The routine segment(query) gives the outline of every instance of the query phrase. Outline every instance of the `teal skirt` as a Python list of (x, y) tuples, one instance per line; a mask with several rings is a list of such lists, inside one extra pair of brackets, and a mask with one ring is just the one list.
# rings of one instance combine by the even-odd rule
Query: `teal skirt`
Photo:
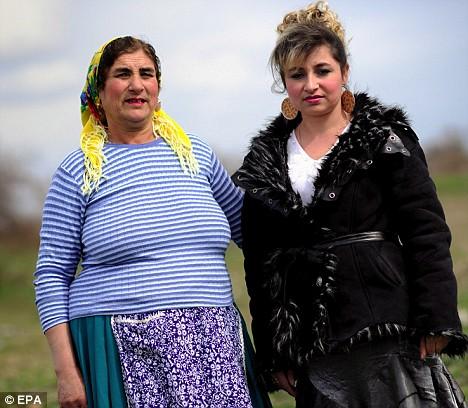
[[(85, 384), (88, 408), (123, 408), (128, 406), (124, 389), (118, 349), (114, 337), (111, 325), (111, 316), (92, 316), (70, 320), (70, 327), (75, 350)], [(244, 321), (241, 316), (244, 341), (244, 347), (247, 378), (253, 408), (272, 408), (268, 395), (262, 384), (258, 381), (254, 371), (254, 350)]]

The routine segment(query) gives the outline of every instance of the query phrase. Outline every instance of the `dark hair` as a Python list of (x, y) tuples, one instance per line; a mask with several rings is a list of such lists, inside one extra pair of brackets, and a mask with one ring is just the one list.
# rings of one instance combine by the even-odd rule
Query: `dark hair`
[(279, 37), (270, 57), (270, 65), (274, 79), (273, 89), (280, 92), (284, 92), (285, 88), (285, 70), (294, 63), (305, 60), (309, 54), (321, 46), (325, 45), (329, 47), (333, 57), (339, 64), (342, 72), (348, 65), (347, 56), (345, 46), (340, 38), (331, 30), (322, 24), (316, 23), (305, 22), (303, 23), (296, 23), (286, 27)]
[(97, 89), (101, 91), (104, 87), (108, 72), (117, 58), (123, 54), (132, 53), (139, 50), (143, 50), (148, 57), (153, 61), (156, 71), (156, 78), (159, 84), (161, 76), (160, 61), (152, 45), (142, 40), (129, 36), (120, 37), (107, 44), (103, 51), (97, 74)]

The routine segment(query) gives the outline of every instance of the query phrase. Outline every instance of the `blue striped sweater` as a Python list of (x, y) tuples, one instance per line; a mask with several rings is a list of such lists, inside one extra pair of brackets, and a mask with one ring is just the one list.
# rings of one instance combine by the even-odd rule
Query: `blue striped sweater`
[(199, 162), (200, 173), (193, 178), (183, 172), (175, 154), (162, 139), (140, 145), (108, 144), (103, 148), (107, 161), (103, 168), (104, 176), (98, 191), (86, 197), (81, 192), (83, 169), (83, 155), (80, 150), (73, 152), (64, 160), (55, 173), (44, 204), (40, 246), (35, 277), (36, 301), (43, 330), (75, 318), (93, 315), (149, 312), (162, 309), (204, 306), (220, 307), (233, 304), (230, 278), (225, 263), (225, 251), (231, 238), (240, 244), (240, 212), (243, 195), (235, 186), (209, 146), (196, 137), (191, 136), (195, 156)]

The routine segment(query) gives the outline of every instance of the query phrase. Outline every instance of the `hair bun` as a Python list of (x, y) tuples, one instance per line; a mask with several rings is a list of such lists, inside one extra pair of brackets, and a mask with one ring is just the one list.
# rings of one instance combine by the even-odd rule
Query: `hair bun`
[(322, 24), (336, 34), (344, 44), (346, 43), (345, 38), (345, 32), (343, 27), (338, 18), (337, 14), (330, 9), (327, 2), (320, 0), (302, 9), (288, 13), (283, 19), (282, 23), (278, 25), (277, 30), (279, 34), (283, 33), (287, 28), (293, 25), (303, 23), (318, 24)]

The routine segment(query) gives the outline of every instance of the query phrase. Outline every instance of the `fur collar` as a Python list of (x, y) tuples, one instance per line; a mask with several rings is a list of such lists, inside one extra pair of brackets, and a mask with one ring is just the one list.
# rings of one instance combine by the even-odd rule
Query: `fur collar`
[[(375, 154), (385, 143), (390, 134), (393, 124), (409, 126), (408, 120), (403, 110), (397, 107), (388, 107), (364, 93), (355, 94), (356, 103), (350, 128), (345, 134), (341, 135), (337, 144), (325, 159), (316, 181), (316, 195), (314, 200), (308, 207), (313, 207), (318, 198), (335, 197), (339, 192), (340, 188), (349, 180), (356, 169), (369, 167)], [(299, 114), (296, 119), (289, 121), (279, 115), (268, 126), (252, 139), (250, 150), (245, 158), (242, 166), (233, 176), (234, 182), (243, 188), (249, 193), (267, 201), (271, 207), (275, 207), (285, 214), (301, 208), (301, 201), (299, 195), (292, 190), (288, 172), (286, 146), (291, 132), (298, 126), (302, 119)]]

